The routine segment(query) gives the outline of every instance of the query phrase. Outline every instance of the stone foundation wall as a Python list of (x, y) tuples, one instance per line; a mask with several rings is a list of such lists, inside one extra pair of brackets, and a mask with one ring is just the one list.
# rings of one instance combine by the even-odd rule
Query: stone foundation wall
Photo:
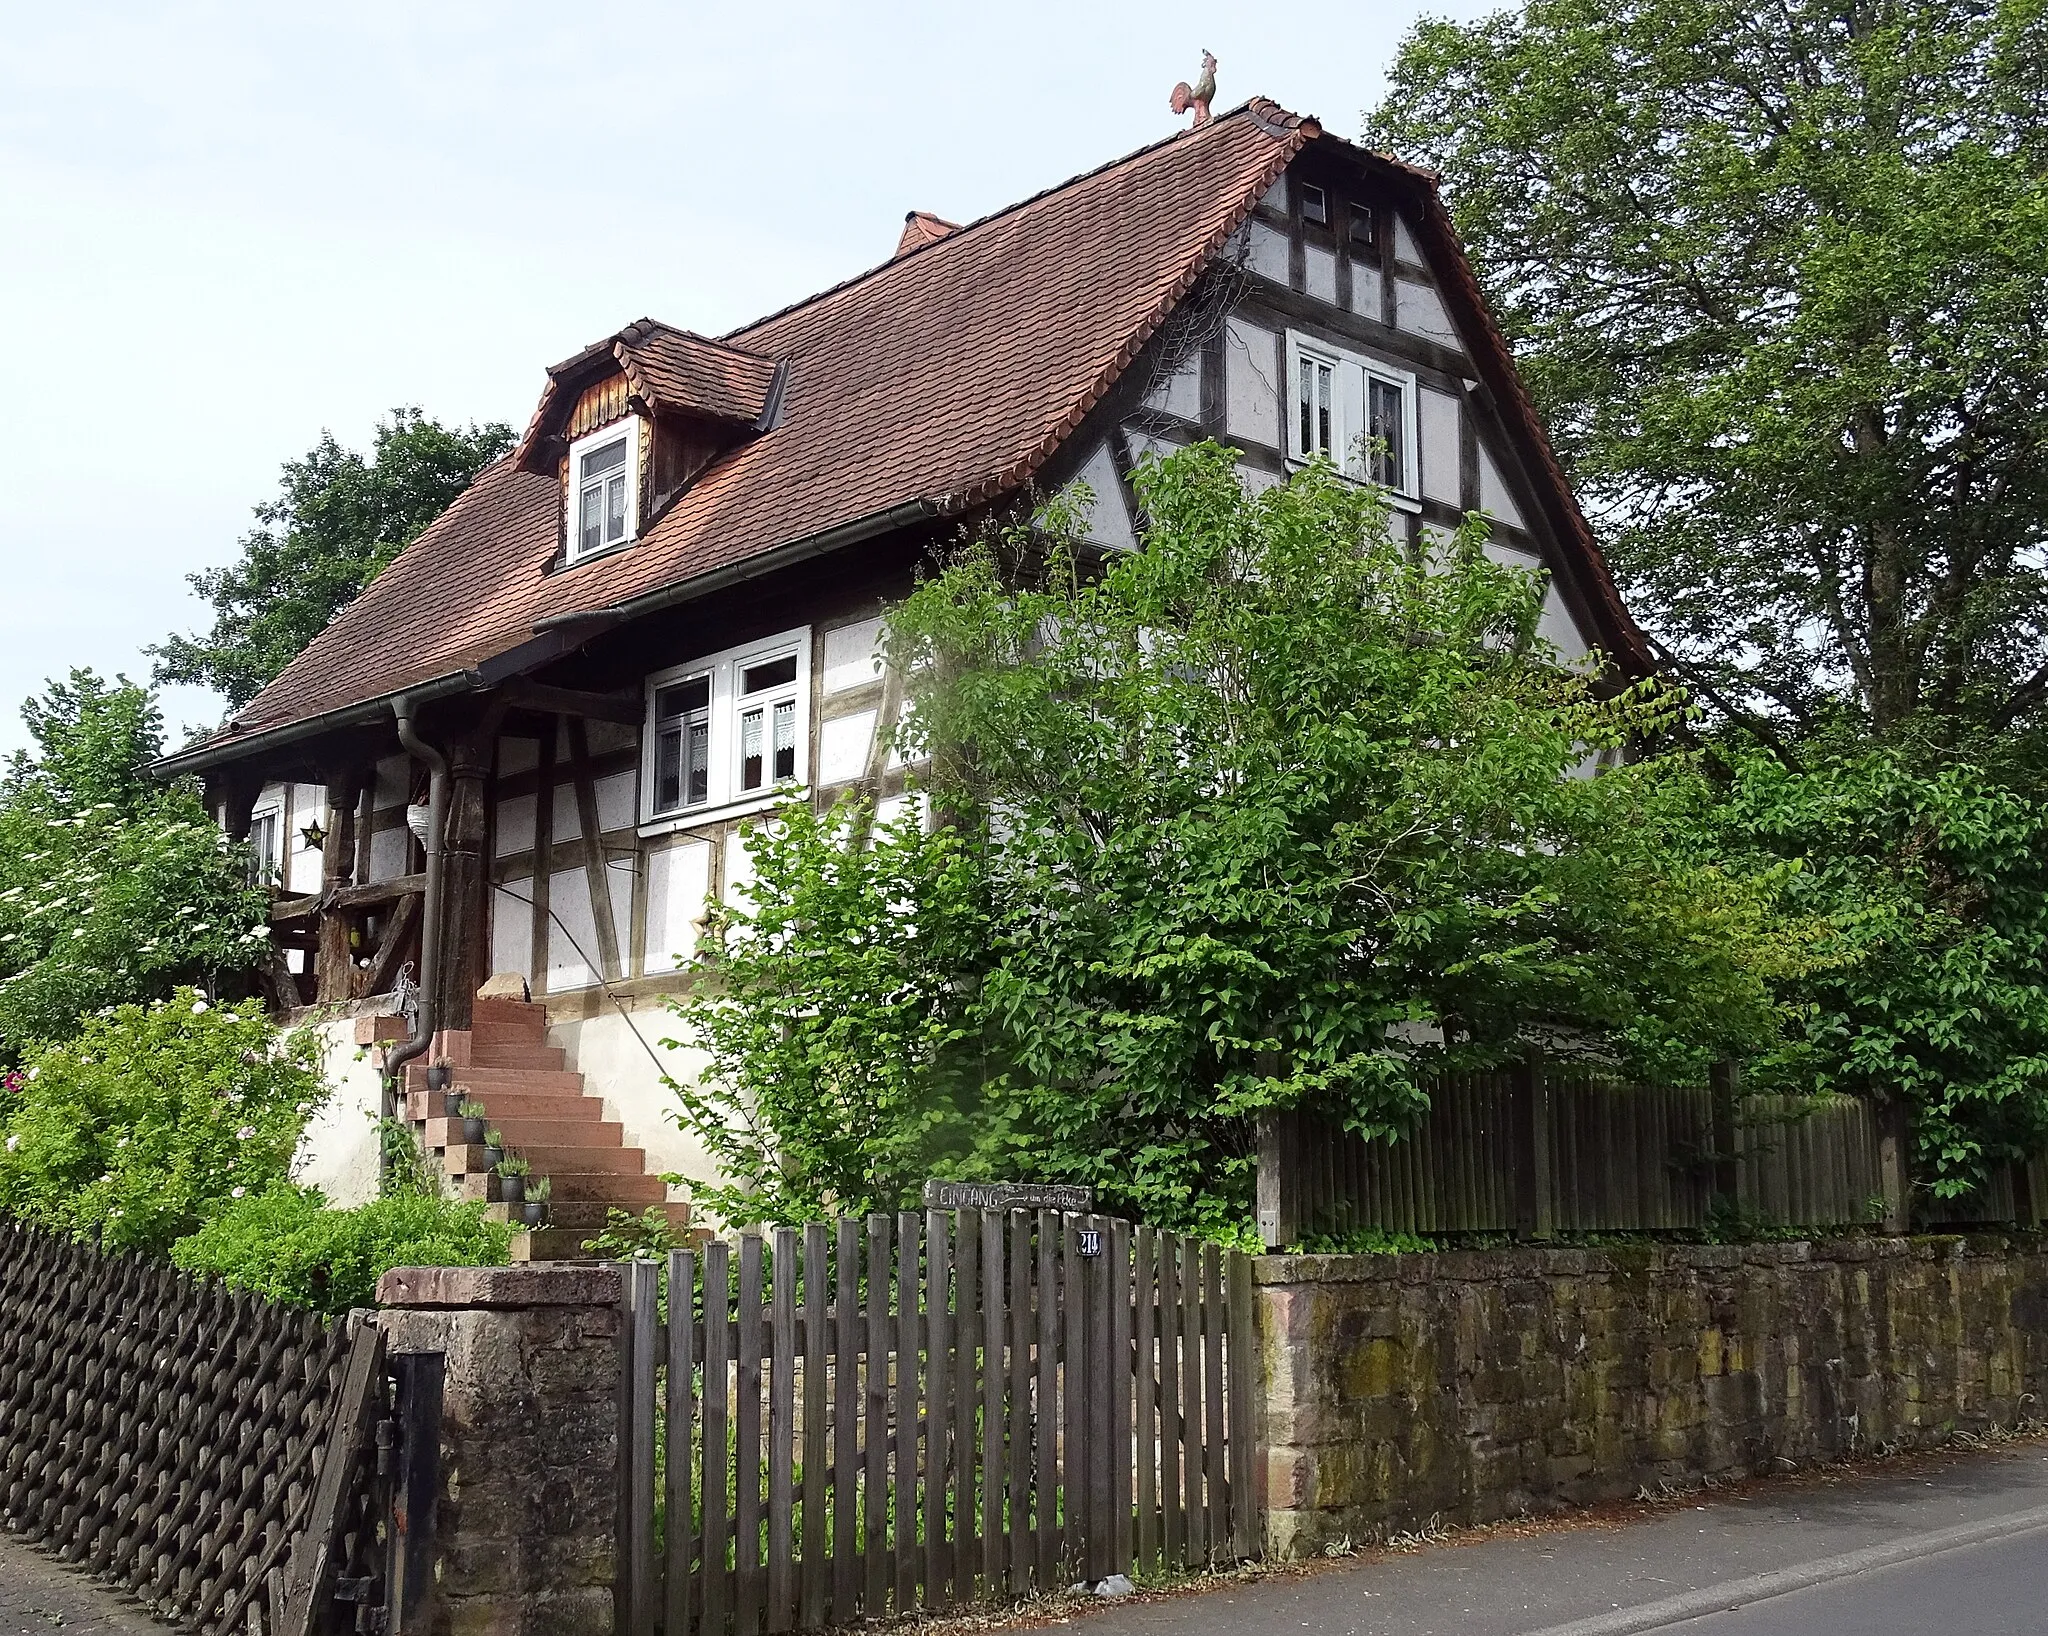
[(1269, 1549), (1304, 1554), (1441, 1519), (1468, 1523), (1633, 1495), (1642, 1485), (1777, 1469), (1894, 1446), (1921, 1446), (2042, 1416), (2048, 1385), (2048, 1251), (2039, 1240), (1882, 1239), (1813, 1244), (1262, 1258), (1255, 1266), (1260, 1298)]

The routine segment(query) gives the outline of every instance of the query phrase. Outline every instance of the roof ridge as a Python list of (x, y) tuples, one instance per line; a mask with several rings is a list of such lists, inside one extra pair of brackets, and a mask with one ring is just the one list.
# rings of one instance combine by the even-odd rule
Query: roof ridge
[(1269, 108), (1298, 127), (1317, 123), (1311, 117), (1292, 114), (1271, 99), (1256, 95), (1212, 118), (1207, 124), (1185, 128), (1143, 145), (956, 227), (952, 232), (906, 256), (893, 256), (726, 332), (720, 339), (729, 341), (845, 291), (887, 271), (915, 255), (957, 244), (975, 231), (1058, 194), (1178, 142), (1208, 138), (1232, 121), (1247, 119), (1264, 133), (1279, 141), (1261, 110)]

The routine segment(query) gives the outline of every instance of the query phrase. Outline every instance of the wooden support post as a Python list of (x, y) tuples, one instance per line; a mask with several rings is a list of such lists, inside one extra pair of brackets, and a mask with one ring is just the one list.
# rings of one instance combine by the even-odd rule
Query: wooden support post
[(1257, 1204), (1261, 1240), (1266, 1249), (1281, 1249), (1298, 1242), (1301, 1233), (1300, 1206), (1300, 1116), (1297, 1110), (1269, 1110), (1259, 1115), (1258, 1136)]
[(1879, 1136), (1878, 1149), (1880, 1187), (1883, 1201), (1883, 1232), (1894, 1236), (1904, 1235), (1910, 1227), (1910, 1187), (1906, 1111), (1902, 1103), (1893, 1100), (1878, 1109)]
[(486, 833), (485, 782), (490, 768), (495, 731), (490, 737), (474, 732), (456, 741), (449, 750), (451, 785), (443, 861), (438, 1028), (444, 1031), (466, 1031), (471, 1028), (475, 993), (482, 979), (481, 950), (485, 927), (486, 860), (483, 855)]
[(1733, 1210), (1738, 1203), (1739, 1173), (1736, 1146), (1736, 1132), (1740, 1084), (1740, 1069), (1735, 1063), (1725, 1061), (1714, 1064), (1710, 1071), (1712, 1164), (1713, 1192), (1727, 1210)]
[(320, 917), (316, 960), (316, 1000), (323, 1003), (349, 1000), (353, 997), (354, 939), (360, 916), (331, 901), (334, 893), (353, 884), (356, 855), (355, 821), (362, 776), (351, 771), (330, 773), (327, 786), (328, 802), (322, 856), (322, 883), (323, 911)]

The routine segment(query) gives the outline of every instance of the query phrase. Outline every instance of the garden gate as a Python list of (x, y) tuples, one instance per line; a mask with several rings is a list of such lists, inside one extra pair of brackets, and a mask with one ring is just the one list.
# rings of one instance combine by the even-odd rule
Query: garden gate
[(623, 1400), (621, 1626), (635, 1636), (755, 1636), (1046, 1589), (1117, 1573), (1226, 1562), (1254, 1555), (1262, 1537), (1253, 1461), (1256, 1370), (1249, 1258), (1172, 1234), (1095, 1215), (960, 1209), (815, 1223), (669, 1254), (665, 1282), (651, 1261), (626, 1267), (627, 1391)]

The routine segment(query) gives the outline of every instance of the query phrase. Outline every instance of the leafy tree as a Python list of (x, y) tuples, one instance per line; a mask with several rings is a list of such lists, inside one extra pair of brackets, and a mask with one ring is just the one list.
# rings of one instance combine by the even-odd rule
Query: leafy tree
[(230, 848), (190, 787), (153, 781), (146, 768), (162, 747), (162, 719), (149, 693), (121, 679), (110, 685), (88, 670), (78, 670), (23, 708), (36, 750), (16, 754), (0, 787), (0, 1060), (13, 1060), (34, 1043), (63, 1040), (90, 1014), (112, 1005), (163, 998), (181, 983), (233, 981), (260, 965), (268, 936), (264, 895), (250, 886), (244, 855)]
[(891, 616), (890, 662), (918, 681), (903, 736), (909, 753), (928, 756), (937, 833), (888, 829), (865, 858), (860, 820), (791, 817), (756, 845), (755, 911), (733, 917), (688, 1008), (730, 1097), (684, 1107), (699, 1136), (735, 1102), (756, 1112), (740, 1175), (766, 1199), (828, 1194), (844, 1204), (892, 1206), (926, 1168), (1090, 1183), (1145, 1219), (1232, 1231), (1249, 1217), (1259, 1111), (1307, 1105), (1367, 1135), (1405, 1130), (1437, 1069), (1498, 1061), (1531, 1036), (1634, 1070), (1680, 1074), (1773, 1037), (1767, 979), (1806, 961), (1805, 934), (1772, 915), (1781, 865), (1732, 876), (1698, 842), (1703, 782), (1679, 757), (1577, 778), (1574, 769), (1670, 722), (1672, 699), (1654, 686), (1614, 689), (1565, 668), (1535, 634), (1542, 578), (1490, 559), (1476, 519), (1429, 564), (1389, 535), (1385, 499), (1317, 467), (1254, 498), (1242, 490), (1230, 451), (1207, 445), (1140, 468), (1148, 546), (1084, 574), (1058, 513), (967, 552)]
[(149, 1006), (124, 1005), (86, 1021), (72, 1040), (38, 1051), (0, 1083), (0, 1211), (116, 1249), (139, 1249), (161, 1254), (231, 1202), (284, 1180), (304, 1124), (326, 1095), (310, 1036), (282, 1037), (255, 1003), (219, 1008), (191, 989)]
[(2048, 811), (1990, 768), (1908, 747), (1876, 746), (1839, 734), (1805, 746), (1798, 769), (1755, 749), (1738, 751), (1717, 819), (1726, 851), (1800, 861), (1786, 886), (1794, 905), (1832, 927), (1831, 957), (1791, 976), (1784, 985), (1788, 1022), (1784, 1039), (1753, 1069), (1759, 1088), (1842, 1091), (1909, 1110), (1918, 1179), (1939, 1197), (1966, 1194), (1985, 1180), (1992, 1164), (2032, 1155), (2048, 1138)]
[(1927, 714), (1945, 739), (2042, 722), (2048, 676), (2048, 13), (2037, 0), (1788, 0), (1537, 0), (1471, 25), (1425, 21), (1406, 40), (1367, 139), (1439, 168), (1454, 217), (1640, 615), (1703, 695), (1765, 735), (1817, 729), (1839, 705), (1887, 739)]
[(241, 558), (230, 564), (188, 577), (194, 588), (215, 610), (214, 627), (203, 636), (173, 635), (157, 648), (156, 680), (214, 687), (236, 707), (246, 703), (321, 631), (370, 580), (455, 500), (483, 469), (511, 449), (514, 435), (502, 422), (448, 428), (415, 408), (398, 408), (378, 425), (370, 458), (343, 448), (326, 431), (304, 459), (285, 462), (279, 496), (255, 508), (258, 526), (241, 541)]

